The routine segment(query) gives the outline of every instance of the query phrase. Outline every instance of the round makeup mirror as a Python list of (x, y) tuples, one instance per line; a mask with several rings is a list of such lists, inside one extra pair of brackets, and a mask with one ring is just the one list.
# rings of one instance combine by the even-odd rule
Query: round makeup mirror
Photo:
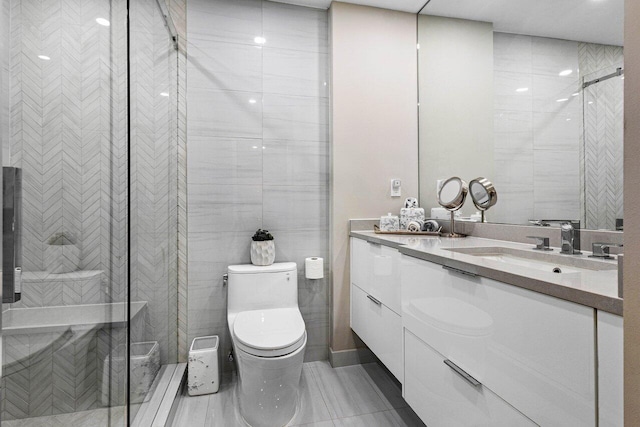
[(468, 187), (466, 182), (458, 177), (451, 177), (442, 184), (438, 193), (438, 201), (440, 205), (451, 212), (451, 218), (450, 222), (451, 226), (451, 230), (448, 237), (463, 237), (463, 235), (455, 233), (455, 223), (454, 212), (460, 209), (464, 204), (468, 191)]
[(481, 211), (482, 215), (482, 222), (485, 222), (485, 217), (484, 212), (497, 203), (497, 193), (492, 183), (484, 177), (478, 177), (470, 182), (469, 189), (473, 202), (477, 209)]

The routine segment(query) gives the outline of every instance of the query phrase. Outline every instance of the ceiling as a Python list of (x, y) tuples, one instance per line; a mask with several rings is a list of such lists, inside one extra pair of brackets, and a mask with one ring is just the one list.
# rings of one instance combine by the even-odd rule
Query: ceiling
[[(489, 22), (493, 22), (495, 31), (520, 34), (524, 34), (605, 44), (623, 45), (624, 0), (431, 0), (421, 13), (426, 14)], [(348, 0), (344, 2), (414, 13), (419, 13), (426, 0)], [(310, 7), (326, 9), (330, 6), (332, 0), (275, 0), (284, 3), (295, 4)]]
[[(341, 0), (346, 3), (363, 5), (394, 10), (413, 13), (418, 13), (427, 1), (428, 0)], [(273, 0), (278, 2), (298, 5), (317, 8), (328, 9), (333, 0)]]
[(494, 31), (530, 35), (623, 46), (624, 0), (431, 0), (421, 13), (426, 14), (490, 22), (494, 23)]

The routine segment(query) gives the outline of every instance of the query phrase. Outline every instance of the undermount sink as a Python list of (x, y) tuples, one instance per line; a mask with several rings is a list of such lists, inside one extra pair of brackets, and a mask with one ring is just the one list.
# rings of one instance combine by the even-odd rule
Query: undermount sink
[(445, 249), (453, 252), (470, 255), (491, 261), (502, 263), (508, 265), (528, 268), (548, 272), (566, 275), (587, 272), (600, 271), (617, 270), (617, 264), (615, 263), (570, 255), (564, 255), (563, 254), (529, 250), (521, 250), (513, 248), (501, 247), (473, 247), (471, 248), (453, 248)]

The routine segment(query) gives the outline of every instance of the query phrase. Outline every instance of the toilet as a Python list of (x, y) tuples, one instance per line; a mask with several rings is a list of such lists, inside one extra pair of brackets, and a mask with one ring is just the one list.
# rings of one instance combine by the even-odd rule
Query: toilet
[(283, 262), (267, 266), (235, 265), (228, 267), (228, 296), (227, 307), (228, 323), (238, 370), (238, 395), (240, 415), (251, 427), (284, 426), (294, 417), (298, 404), (298, 390), (307, 338), (304, 321), (298, 307), (297, 272), (296, 262)]

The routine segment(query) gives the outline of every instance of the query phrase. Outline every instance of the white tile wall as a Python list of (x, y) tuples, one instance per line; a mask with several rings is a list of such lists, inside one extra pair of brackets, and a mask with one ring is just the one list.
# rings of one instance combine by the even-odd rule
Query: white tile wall
[[(496, 174), (495, 183), (502, 200), (490, 213), (491, 222), (523, 223), (532, 218), (579, 218), (587, 228), (615, 228), (615, 218), (622, 217), (622, 87), (621, 80), (611, 80), (588, 89), (585, 93), (592, 102), (583, 117), (583, 93), (581, 89), (581, 77), (590, 79), (615, 71), (615, 67), (623, 65), (622, 48), (562, 40), (501, 33), (494, 33), (495, 99), (494, 125)], [(573, 70), (567, 77), (558, 75), (563, 70)], [(525, 91), (515, 92), (517, 88), (529, 88)], [(586, 131), (586, 142), (582, 141)]]
[[(189, 116), (188, 121), (189, 262), (188, 329), (189, 339), (202, 334), (220, 334), (223, 356), (229, 351), (231, 346), (226, 323), (226, 290), (222, 285), (222, 276), (230, 264), (249, 263), (250, 237), (257, 228), (266, 228), (274, 234), (276, 241), (276, 261), (294, 261), (298, 264), (299, 284), (299, 304), (309, 332), (306, 360), (326, 359), (328, 351), (328, 331), (329, 321), (328, 280), (308, 281), (304, 278), (304, 258), (310, 256), (328, 257), (328, 181), (329, 177), (327, 11), (256, 0), (196, 0), (188, 3), (189, 32), (188, 87)], [(255, 43), (255, 37), (264, 37), (265, 43)]]

